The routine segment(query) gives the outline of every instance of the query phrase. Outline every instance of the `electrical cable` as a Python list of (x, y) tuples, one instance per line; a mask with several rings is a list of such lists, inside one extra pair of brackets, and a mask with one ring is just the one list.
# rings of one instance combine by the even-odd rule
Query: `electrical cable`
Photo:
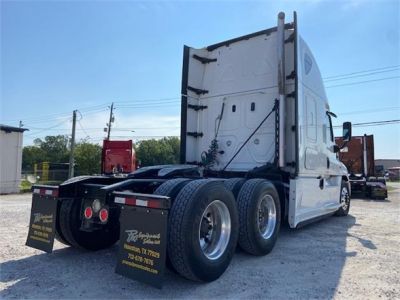
[[(352, 127), (356, 127), (373, 126), (378, 126), (394, 124), (400, 123), (400, 119), (395, 119), (395, 120), (377, 121), (372, 122), (356, 123), (352, 124)], [(332, 127), (335, 128), (339, 128), (343, 126), (341, 125), (336, 125)]]
[(361, 77), (371, 76), (377, 74), (391, 72), (400, 70), (399, 68), (394, 68), (396, 69), (387, 70), (372, 72), (369, 73), (356, 75), (343, 77), (341, 78), (337, 78), (325, 80), (323, 81), (326, 82), (339, 81), (344, 80)]
[(387, 108), (382, 108), (370, 109), (366, 110), (354, 111), (348, 112), (338, 113), (339, 116), (346, 115), (359, 114), (368, 113), (372, 113), (388, 111), (399, 110), (400, 108), (400, 107), (385, 107)]
[(389, 77), (377, 79), (362, 81), (355, 82), (342, 84), (335, 85), (331, 86), (327, 86), (326, 88), (332, 88), (344, 86), (349, 86), (361, 84), (366, 83), (380, 81), (393, 79), (400, 78), (400, 76), (392, 76), (394, 77)]
[(369, 72), (383, 70), (387, 69), (396, 68), (400, 67), (400, 65), (392, 65), (394, 66), (390, 66), (378, 68), (365, 70), (348, 73), (344, 74), (329, 76), (323, 78), (323, 80), (340, 77), (347, 76), (351, 75), (364, 73)]
[(45, 129), (41, 130), (38, 132), (28, 134), (24, 135), (29, 137), (30, 136), (37, 135), (37, 134), (48, 130), (51, 129), (55, 128), (62, 125), (68, 121), (70, 121), (70, 118), (69, 120), (65, 120), (55, 125)]

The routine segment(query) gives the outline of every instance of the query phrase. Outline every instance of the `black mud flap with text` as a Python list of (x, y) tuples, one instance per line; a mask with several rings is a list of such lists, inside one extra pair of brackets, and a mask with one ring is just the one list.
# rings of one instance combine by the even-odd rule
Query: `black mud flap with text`
[(52, 252), (55, 235), (55, 233), (58, 200), (58, 187), (50, 186), (33, 186), (32, 203), (29, 230), (26, 245), (34, 248), (40, 250), (50, 253)]
[(161, 288), (163, 284), (166, 256), (167, 234), (168, 210), (170, 203), (169, 197), (131, 193), (126, 192), (122, 193), (115, 192), (115, 203), (122, 204), (120, 218), (120, 238), (116, 273), (127, 277), (156, 287)]

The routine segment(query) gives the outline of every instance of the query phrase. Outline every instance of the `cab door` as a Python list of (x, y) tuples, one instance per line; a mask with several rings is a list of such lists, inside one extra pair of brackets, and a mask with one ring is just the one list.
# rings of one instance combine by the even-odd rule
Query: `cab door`
[(332, 112), (326, 111), (323, 124), (322, 133), (323, 151), (325, 155), (326, 159), (326, 168), (324, 176), (324, 187), (327, 193), (327, 197), (325, 200), (325, 205), (334, 207), (334, 206), (338, 205), (340, 192), (341, 180), (339, 160), (338, 161), (337, 155), (334, 151), (334, 145), (335, 145), (333, 132), (332, 121), (332, 117), (336, 117)]

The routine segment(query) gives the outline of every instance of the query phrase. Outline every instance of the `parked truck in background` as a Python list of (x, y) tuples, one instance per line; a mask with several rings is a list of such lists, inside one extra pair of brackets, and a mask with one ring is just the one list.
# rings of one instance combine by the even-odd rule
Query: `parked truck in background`
[(127, 174), (131, 173), (137, 169), (137, 163), (135, 153), (132, 140), (108, 140), (103, 140), (101, 168), (102, 174), (110, 175), (111, 174)]
[[(278, 16), (278, 26), (198, 49), (185, 46), (183, 56), (181, 116), (181, 164), (143, 167), (123, 178), (100, 176), (92, 176), (73, 178), (58, 186), (34, 186), (31, 221), (27, 245), (50, 252), (52, 246), (51, 223), (59, 241), (74, 247), (96, 250), (110, 246), (120, 239), (116, 272), (160, 287), (165, 263), (185, 278), (197, 281), (211, 282), (221, 276), (229, 265), (237, 245), (249, 254), (259, 256), (268, 254), (274, 247), (282, 223), (287, 222), (292, 229), (330, 215), (347, 216), (350, 206), (350, 188), (347, 169), (337, 158), (339, 147), (335, 145), (331, 118), (335, 116), (330, 109), (319, 69), (310, 49), (299, 34), (295, 12), (293, 22), (286, 23), (282, 12)], [(351, 137), (351, 124), (347, 121), (343, 126), (343, 141), (349, 141)], [(36, 214), (45, 215), (46, 227), (35, 227), (43, 224)]]
[(366, 134), (362, 136), (354, 136), (351, 141), (344, 143), (341, 137), (336, 137), (336, 145), (345, 145), (339, 152), (339, 160), (344, 163), (348, 170), (352, 192), (359, 192), (368, 197), (375, 198), (387, 198), (387, 191), (385, 177), (376, 175), (374, 152), (374, 139), (373, 135), (368, 135)]

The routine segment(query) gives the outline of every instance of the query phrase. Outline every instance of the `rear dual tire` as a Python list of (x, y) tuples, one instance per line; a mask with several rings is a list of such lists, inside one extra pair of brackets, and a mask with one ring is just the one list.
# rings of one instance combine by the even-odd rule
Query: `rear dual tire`
[(58, 217), (59, 231), (58, 238), (62, 239), (61, 242), (65, 241), (68, 244), (76, 248), (94, 251), (110, 247), (118, 241), (119, 237), (119, 224), (117, 218), (109, 218), (108, 223), (102, 226), (104, 228), (89, 232), (80, 230), (81, 226), (81, 208), (82, 200), (69, 198), (70, 199), (63, 199), (60, 205)]
[(236, 200), (242, 187), (246, 181), (246, 179), (242, 178), (231, 178), (224, 181), (224, 185), (228, 190), (232, 192), (235, 198)]
[(239, 232), (239, 246), (245, 251), (250, 254), (259, 256), (268, 254), (273, 248), (276, 242), (279, 232), (281, 221), (281, 209), (279, 195), (274, 185), (269, 181), (262, 179), (250, 179), (244, 183), (240, 190), (237, 200), (240, 227)]
[[(170, 197), (174, 202), (174, 200), (182, 188), (192, 180), (185, 178), (178, 178), (176, 179), (172, 179), (165, 182), (160, 185), (154, 192), (155, 195), (160, 195)], [(173, 266), (169, 257), (168, 248), (167, 251), (166, 266), (172, 271), (176, 273), (178, 273), (177, 272)]]
[(236, 247), (238, 236), (238, 216), (237, 209), (234, 197), (232, 193), (226, 189), (221, 181), (216, 181), (203, 179), (192, 181), (185, 185), (174, 200), (170, 213), (169, 222), (168, 251), (170, 260), (175, 270), (181, 275), (189, 280), (208, 282), (215, 280), (223, 274), (229, 265)]

